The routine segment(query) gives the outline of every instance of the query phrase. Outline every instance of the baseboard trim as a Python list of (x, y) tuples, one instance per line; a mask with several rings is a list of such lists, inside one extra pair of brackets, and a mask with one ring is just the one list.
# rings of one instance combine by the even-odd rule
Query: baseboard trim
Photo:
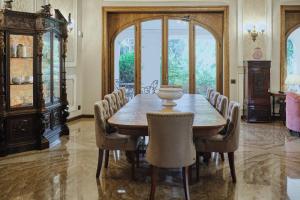
[(94, 118), (94, 115), (78, 115), (80, 116), (73, 117), (68, 119), (67, 122), (70, 122), (84, 118)]

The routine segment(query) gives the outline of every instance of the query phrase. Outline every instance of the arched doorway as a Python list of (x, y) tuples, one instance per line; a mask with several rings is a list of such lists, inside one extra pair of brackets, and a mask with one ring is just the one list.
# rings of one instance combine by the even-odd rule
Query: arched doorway
[[(174, 14), (157, 12), (156, 14), (134, 13), (113, 13), (106, 21), (112, 23), (108, 28), (106, 38), (109, 43), (107, 43), (108, 51), (104, 56), (107, 60), (104, 70), (104, 91), (110, 92), (115, 89), (121, 87), (126, 87), (129, 96), (132, 97), (138, 93), (151, 94), (162, 84), (182, 85), (185, 93), (192, 93), (205, 94), (207, 88), (214, 88), (223, 94), (224, 84), (228, 93), (228, 76), (225, 85), (223, 75), (228, 73), (227, 57), (223, 55), (225, 42), (224, 18), (224, 14), (207, 12), (202, 14)], [(207, 18), (222, 22), (211, 24)]]
[(300, 79), (300, 47), (300, 6), (289, 5), (281, 6), (281, 45), (280, 68), (280, 89), (283, 91), (291, 91), (300, 92), (300, 84), (296, 84)]
[[(288, 35), (286, 43), (286, 83), (295, 81), (295, 80), (292, 79), (297, 79), (300, 75), (300, 27), (298, 27)], [(297, 85), (288, 85), (286, 84), (285, 87), (287, 91), (296, 91), (300, 92), (299, 86)]]

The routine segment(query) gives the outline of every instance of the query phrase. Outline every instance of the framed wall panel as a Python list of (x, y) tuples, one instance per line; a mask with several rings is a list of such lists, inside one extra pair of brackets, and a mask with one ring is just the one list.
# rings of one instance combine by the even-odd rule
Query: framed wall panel
[(67, 97), (69, 105), (69, 111), (72, 112), (77, 110), (77, 102), (76, 100), (77, 94), (76, 90), (77, 86), (77, 79), (76, 75), (67, 75), (66, 79), (67, 91)]

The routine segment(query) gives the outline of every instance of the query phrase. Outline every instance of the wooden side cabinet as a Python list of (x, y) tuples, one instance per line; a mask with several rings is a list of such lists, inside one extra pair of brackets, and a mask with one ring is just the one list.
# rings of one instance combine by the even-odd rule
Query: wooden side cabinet
[(6, 9), (0, 11), (0, 156), (35, 149), (44, 149), (57, 142), (60, 136), (69, 132), (66, 122), (68, 115), (68, 106), (66, 90), (66, 75), (65, 66), (67, 33), (67, 21), (58, 10), (55, 10), (55, 16), (51, 17), (50, 13), (45, 12), (37, 13), (33, 13), (19, 12)]
[(243, 108), (244, 108), (243, 112), (244, 118), (247, 122), (267, 122), (271, 121), (271, 110), (270, 95), (269, 91), (270, 87), (270, 73), (271, 61), (245, 61), (244, 64), (244, 104)]

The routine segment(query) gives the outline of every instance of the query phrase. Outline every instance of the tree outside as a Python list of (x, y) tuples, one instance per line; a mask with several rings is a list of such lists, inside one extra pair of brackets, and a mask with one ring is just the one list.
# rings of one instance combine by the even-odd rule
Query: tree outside
[[(169, 84), (174, 85), (181, 85), (186, 93), (188, 93), (189, 79), (189, 58), (187, 53), (183, 53), (185, 46), (185, 41), (178, 39), (169, 40), (168, 57), (168, 70)], [(205, 45), (197, 44), (196, 51), (199, 55), (199, 57), (197, 60), (195, 72), (196, 72), (196, 93), (205, 94), (207, 88), (216, 88), (216, 49), (214, 45)], [(135, 71), (134, 67), (135, 59), (134, 48), (128, 47), (128, 43), (123, 43), (120, 50), (120, 56), (119, 63), (120, 73), (119, 75), (120, 79), (120, 83), (134, 83)]]

